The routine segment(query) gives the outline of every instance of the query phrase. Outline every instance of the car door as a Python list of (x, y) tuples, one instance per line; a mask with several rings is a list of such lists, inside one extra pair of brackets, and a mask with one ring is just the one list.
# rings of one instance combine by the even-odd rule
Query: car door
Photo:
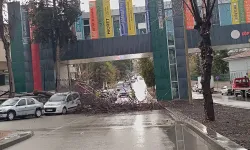
[(28, 109), (27, 113), (28, 115), (32, 115), (35, 114), (36, 107), (35, 102), (32, 98), (27, 98), (27, 109)]
[(67, 108), (69, 111), (73, 109), (74, 107), (74, 103), (72, 94), (69, 94), (66, 99), (67, 103)]
[(72, 94), (73, 98), (73, 102), (74, 100), (73, 106), (76, 108), (77, 107), (79, 103), (79, 99), (80, 97), (78, 93), (74, 93)]
[(22, 99), (20, 99), (16, 106), (16, 115), (18, 116), (22, 116), (27, 115), (27, 110), (26, 99), (24, 98)]

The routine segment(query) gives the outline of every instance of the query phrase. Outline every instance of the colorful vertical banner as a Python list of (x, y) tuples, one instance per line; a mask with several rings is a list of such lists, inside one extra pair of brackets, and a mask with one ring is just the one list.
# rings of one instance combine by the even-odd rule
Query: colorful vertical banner
[(128, 31), (128, 35), (134, 35), (136, 34), (135, 23), (133, 8), (133, 5), (132, 0), (126, 0), (126, 13), (127, 17)]
[(96, 6), (96, 1), (89, 1), (89, 5), (90, 17), (90, 25), (91, 35), (91, 39), (97, 39), (99, 38), (98, 23), (97, 13)]
[[(40, 52), (39, 52), (40, 50), (39, 43), (38, 43), (34, 40), (33, 31), (35, 30), (35, 26), (32, 25), (32, 19), (29, 24), (30, 30), (29, 28), (30, 32), (31, 46), (31, 53), (32, 63), (33, 79), (34, 89), (32, 90), (43, 90), (41, 89), (46, 90), (42, 88), (42, 78), (41, 69), (40, 56)], [(31, 11), (28, 13), (32, 13), (32, 10), (28, 10)]]
[(149, 15), (149, 10), (148, 6), (149, 8), (148, 2), (149, 4), (149, 0), (145, 0), (145, 5), (146, 15), (145, 13), (146, 21), (146, 29), (148, 34), (150, 32), (150, 28)]
[(126, 0), (119, 0), (119, 4), (120, 20), (120, 32), (121, 36), (128, 35), (128, 30), (127, 21), (126, 6)]
[(103, 0), (97, 0), (96, 2), (97, 14), (98, 22), (99, 38), (105, 38), (105, 34), (104, 19), (104, 15), (103, 4)]
[(84, 34), (83, 23), (83, 19), (81, 15), (76, 22), (75, 25), (75, 33), (78, 41), (79, 40), (84, 40)]
[(157, 15), (159, 27), (159, 29), (164, 29), (165, 14), (164, 9), (164, 4), (162, 0), (157, 0)]
[(246, 23), (250, 23), (250, 0), (244, 0), (244, 5), (245, 15)]
[(188, 30), (194, 29), (194, 21), (195, 23), (194, 18), (192, 14), (188, 8), (188, 7), (191, 8), (191, 5), (190, 0), (186, 0), (186, 3), (183, 3), (185, 16), (186, 28)]
[(222, 26), (226, 25), (230, 25), (232, 24), (231, 9), (231, 4), (229, 3), (222, 3), (224, 4), (219, 4), (218, 6), (219, 12), (219, 16), (220, 20), (219, 18), (220, 24)]
[(240, 23), (243, 24), (241, 23), (246, 23), (245, 11), (244, 4), (244, 0), (238, 0), (239, 15)]
[(110, 4), (110, 0), (103, 0), (103, 4), (104, 16), (104, 21), (105, 37), (108, 38), (113, 37), (114, 35), (113, 22), (111, 14)]
[(232, 24), (240, 24), (239, 11), (238, 0), (231, 0), (231, 12), (232, 20)]

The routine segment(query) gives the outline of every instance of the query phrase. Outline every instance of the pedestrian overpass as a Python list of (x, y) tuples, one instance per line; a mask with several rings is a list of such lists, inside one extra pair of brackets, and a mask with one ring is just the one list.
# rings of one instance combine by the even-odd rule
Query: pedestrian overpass
[[(197, 46), (199, 42), (199, 36), (196, 30), (185, 30), (183, 14), (186, 13), (179, 7), (183, 0), (178, 0), (172, 1), (172, 11), (175, 12), (172, 18), (173, 27), (172, 29), (172, 37), (168, 36), (169, 29), (167, 29), (166, 24), (163, 20), (164, 16), (158, 16), (159, 12), (163, 12), (163, 0), (157, 0), (149, 3), (149, 15), (150, 33), (146, 34), (131, 36), (124, 36), (92, 40), (77, 41), (76, 43), (66, 46), (61, 53), (62, 64), (72, 64), (101, 61), (116, 60), (138, 58), (153, 56), (156, 86), (156, 92), (158, 100), (187, 99), (188, 93), (187, 62), (187, 55), (185, 51), (185, 38), (187, 41), (189, 52), (197, 52)], [(55, 87), (55, 59), (54, 48), (49, 44), (40, 44), (39, 55), (33, 55), (34, 50), (30, 47), (29, 36), (30, 36), (29, 29), (28, 11), (17, 2), (8, 3), (8, 9), (9, 23), (12, 25), (10, 31), (11, 38), (10, 40), (11, 46), (12, 68), (14, 75), (16, 92), (30, 92), (34, 90), (35, 84), (37, 85), (39, 74), (40, 86), (42, 81), (42, 89), (47, 90), (53, 90)], [(211, 35), (212, 43), (215, 50), (250, 47), (250, 24), (245, 24), (229, 25), (221, 26), (217, 23), (212, 26)], [(187, 32), (187, 39), (185, 36), (185, 31)], [(171, 39), (172, 44), (168, 44)]]

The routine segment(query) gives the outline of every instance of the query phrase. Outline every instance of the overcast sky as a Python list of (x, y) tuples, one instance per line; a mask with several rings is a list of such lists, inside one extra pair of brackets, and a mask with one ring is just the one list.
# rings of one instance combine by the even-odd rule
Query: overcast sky
[[(80, 0), (81, 2), (81, 9), (84, 11), (89, 11), (89, 0)], [(110, 0), (111, 8), (112, 9), (118, 9), (119, 7), (119, 0)], [(145, 0), (131, 0), (133, 1), (133, 5), (138, 6), (145, 6)], [(28, 0), (20, 0), (21, 1), (23, 2), (26, 1)], [(163, 0), (166, 1), (171, 1), (169, 0)], [(20, 1), (18, 0), (16, 0), (18, 1)]]

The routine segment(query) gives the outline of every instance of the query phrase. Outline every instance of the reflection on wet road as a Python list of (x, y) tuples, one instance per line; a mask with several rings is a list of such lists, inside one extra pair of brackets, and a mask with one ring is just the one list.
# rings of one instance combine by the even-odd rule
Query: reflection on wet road
[(150, 150), (155, 149), (159, 150), (168, 149), (173, 149), (174, 143), (170, 141), (166, 131), (175, 123), (164, 113), (157, 111), (153, 112), (145, 112), (114, 115), (102, 115), (90, 116), (78, 115), (56, 116), (48, 116), (38, 119), (29, 119), (10, 122), (0, 122), (0, 129), (12, 129), (19, 130), (26, 129), (35, 131), (35, 136), (28, 140), (9, 148), (11, 150), (33, 150), (31, 149), (40, 150), (76, 150), (80, 149), (93, 150), (134, 150)]
[(37, 119), (32, 119), (18, 120), (9, 122), (5, 121), (0, 122), (0, 130), (31, 130), (36, 134), (31, 138), (8, 149), (9, 150), (85, 150), (159, 150), (214, 150), (205, 144), (206, 142), (184, 125), (176, 124), (166, 112), (162, 111), (149, 111), (147, 112), (141, 112), (122, 114), (86, 116), (82, 115), (51, 116), (47, 116)]

